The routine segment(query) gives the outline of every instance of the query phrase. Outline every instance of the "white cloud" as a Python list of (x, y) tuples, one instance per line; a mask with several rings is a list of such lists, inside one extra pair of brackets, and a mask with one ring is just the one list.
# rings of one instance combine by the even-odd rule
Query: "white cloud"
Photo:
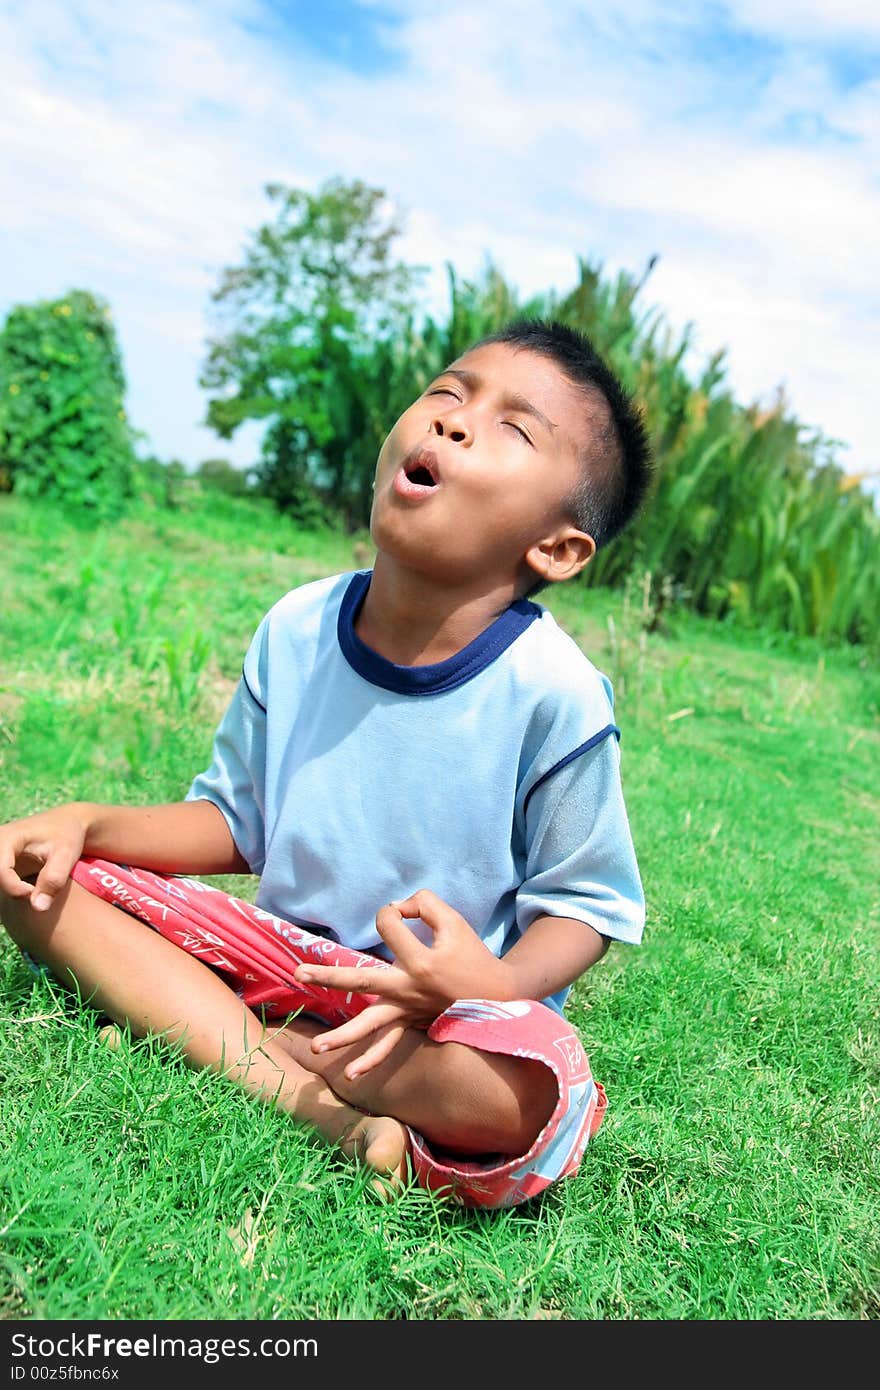
[(776, 36), (798, 43), (813, 40), (838, 42), (869, 39), (880, 41), (880, 12), (872, 0), (728, 0), (727, 9), (743, 28)]
[(435, 299), (444, 296), (444, 262), (473, 274), (489, 251), (524, 293), (571, 282), (579, 253), (639, 273), (651, 254), (661, 254), (647, 293), (677, 325), (693, 319), (704, 352), (727, 345), (732, 382), (748, 397), (769, 393), (784, 379), (796, 414), (849, 443), (847, 466), (876, 467), (871, 317), (880, 308), (874, 246), (880, 215), (880, 82), (840, 88), (825, 48), (856, 40), (862, 53), (880, 31), (875, 9), (847, 0), (828, 22), (822, 1), (731, 0), (724, 12), (742, 31), (774, 39), (773, 61), (761, 71), (722, 71), (696, 53), (707, 7), (639, 0), (627, 5), (449, 0), (442, 11), (422, 0), (397, 5), (399, 25), (388, 32), (400, 60), (381, 73), (359, 74), (321, 62), (275, 25), (259, 0), (166, 1), (133, 9), (98, 0), (39, 0), (29, 6), (0, 5), (0, 141), (0, 231), (4, 244), (0, 306), (82, 284), (108, 296), (116, 312), (131, 386), (130, 413), (161, 453), (192, 459), (221, 451), (245, 462), (255, 435), (230, 448), (199, 427), (206, 403), (198, 387), (210, 294), (222, 266), (239, 260), (247, 233), (271, 212), (261, 189), (272, 180), (312, 187), (336, 172), (383, 186), (408, 215), (403, 252), (432, 266)]

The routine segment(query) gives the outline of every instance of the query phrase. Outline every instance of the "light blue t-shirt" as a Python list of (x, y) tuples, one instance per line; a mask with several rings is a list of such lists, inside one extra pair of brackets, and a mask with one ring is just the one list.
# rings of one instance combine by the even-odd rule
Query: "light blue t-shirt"
[[(644, 926), (644, 898), (622, 793), (610, 684), (541, 604), (517, 600), (478, 637), (450, 659), (429, 666), (397, 666), (366, 646), (353, 630), (372, 572), (357, 571), (302, 585), (282, 597), (262, 619), (248, 648), (239, 685), (216, 733), (211, 766), (193, 780), (186, 800), (209, 799), (223, 812), (240, 853), (260, 880), (257, 906), (355, 949), (389, 956), (374, 926), (380, 907), (427, 887), (461, 913), (496, 956), (503, 955), (539, 915), (557, 915), (588, 923), (605, 936), (638, 943)], [(418, 920), (409, 924), (422, 941), (431, 941), (430, 929)], [(568, 990), (543, 1001), (560, 1010)]]

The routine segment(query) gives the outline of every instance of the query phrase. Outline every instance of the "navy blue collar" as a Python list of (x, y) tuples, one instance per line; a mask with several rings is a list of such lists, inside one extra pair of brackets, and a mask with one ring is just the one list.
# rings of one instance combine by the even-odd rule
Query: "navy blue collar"
[(450, 690), (469, 681), (499, 657), (543, 611), (539, 606), (525, 599), (515, 601), (479, 635), (455, 655), (435, 664), (416, 666), (397, 665), (378, 654), (357, 636), (354, 627), (371, 582), (372, 571), (359, 571), (354, 574), (343, 597), (338, 616), (337, 631), (341, 649), (347, 661), (358, 674), (373, 684), (398, 693), (417, 695), (436, 694)]

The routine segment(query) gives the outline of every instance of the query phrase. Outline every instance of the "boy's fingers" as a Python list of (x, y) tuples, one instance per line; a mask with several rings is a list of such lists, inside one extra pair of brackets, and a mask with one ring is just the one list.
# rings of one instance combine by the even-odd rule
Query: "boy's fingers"
[(319, 1053), (333, 1051), (360, 1041), (399, 1017), (399, 1012), (395, 1006), (377, 1005), (369, 1007), (353, 1019), (338, 1027), (316, 1035), (311, 1044), (312, 1052)]
[(15, 898), (29, 896), (33, 890), (33, 885), (21, 879), (15, 869), (15, 859), (0, 866), (0, 890), (8, 896)]
[[(420, 889), (403, 900), (396, 900), (389, 905), (397, 908), (404, 917), (413, 917), (422, 916), (426, 922), (444, 908), (451, 910), (448, 904), (436, 894), (427, 889)], [(423, 914), (422, 909), (428, 913), (427, 918)]]
[[(300, 983), (317, 984), (333, 989), (362, 992), (380, 995), (393, 994), (398, 986), (397, 980), (389, 981), (388, 977), (392, 972), (393, 966), (386, 970), (374, 967), (359, 967), (325, 966), (304, 964), (297, 967), (293, 977)], [(400, 972), (394, 972), (399, 976)]]
[(10, 897), (28, 897), (34, 892), (34, 885), (22, 878), (19, 872), (20, 867), (24, 873), (37, 872), (43, 867), (45, 855), (38, 853), (40, 847), (33, 843), (26, 837), (18, 837), (9, 844), (4, 846), (0, 856), (0, 888)]
[(376, 928), (383, 941), (390, 949), (398, 962), (406, 969), (410, 969), (426, 949), (424, 945), (407, 925), (398, 904), (390, 903), (380, 909), (376, 917)]
[(456, 923), (468, 925), (465, 920), (457, 910), (430, 889), (419, 889), (407, 899), (393, 902), (389, 906), (398, 910), (403, 917), (419, 917), (435, 932), (441, 928), (448, 928)]
[(378, 1040), (359, 1057), (344, 1068), (345, 1074), (350, 1081), (362, 1076), (387, 1059), (404, 1035), (405, 1029), (402, 1025), (394, 1025), (389, 1027)]
[(37, 911), (44, 911), (53, 905), (54, 898), (67, 884), (72, 866), (69, 854), (63, 851), (55, 851), (50, 853), (45, 863), (39, 872), (32, 892), (31, 905)]

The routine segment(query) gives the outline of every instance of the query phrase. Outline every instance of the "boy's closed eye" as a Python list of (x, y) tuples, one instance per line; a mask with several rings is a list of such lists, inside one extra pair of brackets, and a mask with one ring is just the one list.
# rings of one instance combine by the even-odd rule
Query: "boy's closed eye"
[[(425, 394), (428, 396), (446, 395), (462, 404), (462, 397), (449, 386), (441, 385), (429, 389)], [(524, 428), (513, 420), (502, 420), (501, 424), (508, 427), (517, 433), (523, 441), (533, 448), (535, 447), (534, 442)]]

